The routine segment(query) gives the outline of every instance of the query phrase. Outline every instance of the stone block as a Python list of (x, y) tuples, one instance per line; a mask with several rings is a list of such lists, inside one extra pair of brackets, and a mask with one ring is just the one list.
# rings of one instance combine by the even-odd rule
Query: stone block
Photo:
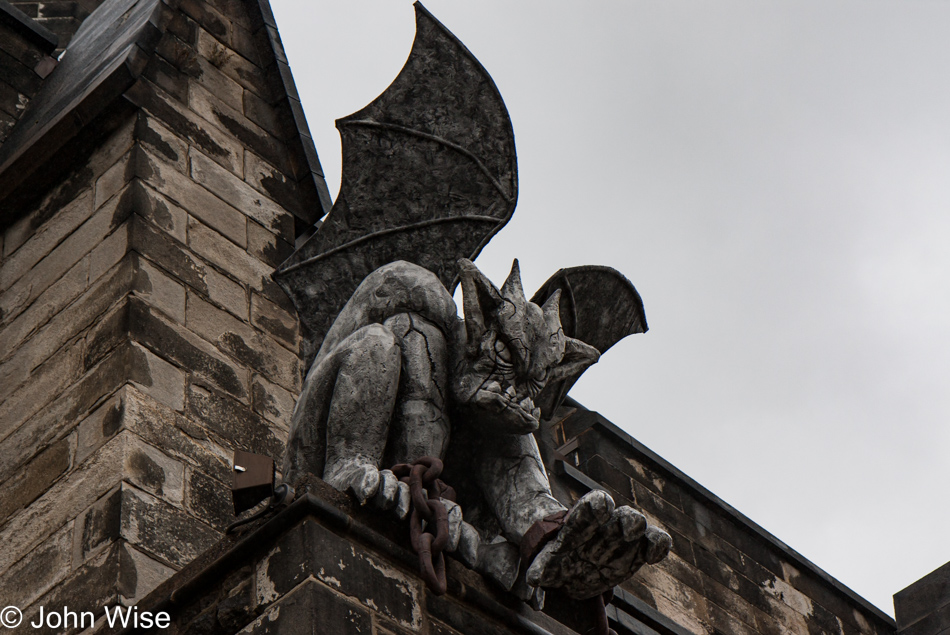
[(121, 536), (138, 549), (177, 568), (184, 566), (202, 552), (215, 544), (222, 535), (182, 511), (136, 488), (123, 485), (121, 511)]
[(83, 359), (83, 370), (87, 371), (93, 367), (110, 352), (116, 347), (129, 339), (129, 310), (127, 301), (122, 301), (114, 307), (93, 325), (86, 334)]
[(283, 454), (284, 444), (267, 422), (246, 405), (218, 392), (193, 383), (189, 388), (186, 415), (199, 421), (205, 428), (214, 433), (230, 447), (269, 456), (279, 463)]
[(187, 103), (187, 90), (190, 78), (186, 73), (167, 59), (169, 46), (167, 42), (173, 41), (172, 35), (181, 40), (183, 34), (187, 38), (187, 33), (172, 32), (176, 24), (181, 25), (185, 18), (179, 14), (171, 22), (165, 35), (156, 47), (158, 54), (151, 57), (142, 76), (180, 103)]
[(298, 349), (299, 322), (295, 311), (290, 311), (256, 293), (251, 293), (251, 320), (253, 324), (276, 339), (285, 343), (293, 352)]
[(244, 95), (243, 111), (246, 117), (278, 139), (283, 139), (290, 131), (280, 113), (276, 108), (252, 92), (245, 90)]
[(904, 628), (917, 621), (939, 608), (950, 603), (950, 563), (947, 563), (894, 595), (894, 602), (896, 619), (899, 628)]
[(209, 300), (242, 320), (247, 320), (249, 315), (248, 293), (243, 286), (209, 267), (206, 272), (205, 281), (207, 291), (206, 295)]
[(188, 485), (187, 508), (193, 515), (219, 531), (223, 531), (235, 519), (229, 486), (206, 475), (202, 472), (191, 468), (188, 472)]
[(108, 169), (96, 180), (94, 188), (95, 192), (94, 205), (97, 210), (100, 207), (107, 201), (124, 188), (130, 179), (130, 174), (128, 169), (130, 154), (126, 153), (113, 165)]
[(184, 495), (184, 464), (169, 457), (157, 449), (148, 444), (142, 444), (130, 449), (126, 456), (123, 471), (126, 480), (147, 492), (177, 506), (182, 506)]
[(187, 161), (187, 155), (188, 145), (156, 118), (145, 113), (140, 113), (136, 121), (135, 136), (139, 143), (155, 156), (175, 167), (177, 171), (184, 174), (188, 172)]
[(300, 390), (300, 365), (297, 356), (258, 331), (227, 313), (198, 298), (195, 294), (189, 294), (186, 311), (186, 326), (241, 363), (257, 371), (276, 383), (296, 392)]
[(6, 547), (0, 552), (0, 572), (6, 571), (9, 567), (58, 529), (74, 518), (116, 485), (123, 478), (122, 469), (127, 451), (134, 442), (131, 434), (125, 433), (117, 436), (96, 453), (55, 484), (27, 508), (10, 518), (0, 530), (0, 539)]
[(193, 89), (200, 87), (232, 109), (241, 109), (245, 91), (243, 87), (220, 70), (218, 64), (224, 61), (229, 55), (233, 55), (228, 48), (219, 43), (204, 30), (199, 28), (196, 33), (198, 44), (196, 51), (199, 71), (190, 83), (188, 103), (190, 108), (196, 113), (213, 123), (218, 123), (211, 113), (200, 108), (193, 102), (194, 97)]
[(122, 501), (121, 484), (117, 484), (115, 488), (103, 496), (76, 518), (72, 547), (72, 554), (73, 560), (77, 565), (86, 561), (105, 546), (111, 544), (121, 536), (121, 517)]
[(251, 401), (254, 411), (280, 426), (284, 431), (288, 431), (296, 401), (294, 394), (268, 380), (262, 376), (255, 374), (251, 380)]
[(118, 581), (119, 602), (126, 606), (134, 606), (149, 593), (174, 574), (175, 569), (150, 557), (144, 553), (127, 544), (121, 544), (120, 575)]
[(90, 282), (94, 282), (121, 260), (128, 251), (132, 220), (127, 220), (108, 236), (89, 253), (89, 269), (88, 276)]
[(282, 597), (261, 616), (239, 632), (245, 635), (318, 635), (324, 633), (355, 634), (369, 634), (373, 632), (372, 623), (369, 612), (314, 580), (306, 580), (286, 595)]
[[(708, 606), (715, 606), (734, 620), (738, 620), (747, 630), (755, 628), (762, 612), (754, 607), (737, 593), (706, 578), (706, 584), (697, 590), (705, 596), (708, 601)], [(711, 614), (714, 624), (716, 624), (716, 617)], [(725, 628), (720, 627), (720, 629), (729, 632), (734, 632)], [(719, 624), (725, 623), (724, 619), (720, 619)]]
[(89, 258), (85, 257), (76, 264), (37, 298), (28, 308), (3, 326), (4, 336), (0, 341), (0, 359), (4, 359), (17, 347), (26, 341), (30, 336), (64, 308), (84, 291), (88, 285)]
[(209, 122), (203, 119), (178, 102), (170, 95), (147, 80), (140, 80), (125, 94), (131, 101), (162, 121), (171, 131), (198, 147), (207, 155), (217, 162), (236, 173), (243, 173), (243, 149), (234, 139), (218, 130)]
[(253, 587), (252, 580), (248, 579), (229, 591), (228, 595), (219, 601), (215, 608), (216, 620), (225, 632), (233, 632), (245, 625), (256, 616)]
[(257, 564), (256, 585), (258, 602), (263, 605), (273, 602), (310, 577), (315, 578), (334, 590), (378, 612), (403, 627), (416, 631), (422, 628), (421, 583), (388, 563), (384, 559), (341, 537), (314, 521), (309, 520), (298, 525), (284, 536)]
[[(185, 175), (177, 171), (174, 167), (143, 150), (137, 156), (137, 174), (146, 183), (216, 230), (240, 247), (246, 247), (246, 219), (245, 215)], [(230, 174), (211, 160), (207, 161), (226, 174)]]
[(132, 362), (130, 346), (123, 346), (108, 356), (94, 369), (65, 391), (47, 407), (39, 410), (25, 422), (14, 430), (0, 442), (0, 482), (9, 477), (15, 469), (52, 443), (70, 432), (81, 420), (85, 414), (94, 404), (107, 397), (127, 380), (127, 370)]
[(90, 217), (94, 211), (93, 202), (95, 198), (91, 189), (82, 190), (72, 201), (64, 203), (60, 211), (47, 222), (37, 227), (31, 235), (26, 236), (22, 245), (14, 252), (15, 232), (4, 243), (5, 256), (0, 271), (0, 290), (8, 288), (35, 265), (58, 244)]
[(190, 219), (188, 229), (188, 245), (193, 251), (206, 260), (250, 287), (259, 291), (263, 288), (265, 276), (269, 277), (273, 269), (252, 256), (226, 239), (220, 234), (195, 219)]
[[(118, 159), (128, 151), (132, 144), (132, 117), (120, 124), (101, 144), (98, 150), (79, 167), (69, 174), (38, 201), (29, 203), (22, 216), (5, 230), (4, 247), (4, 255), (9, 256), (34, 235), (39, 233), (41, 229), (46, 223), (55, 221), (65, 207), (88, 192), (90, 197), (88, 201), (91, 209), (93, 202), (91, 188), (95, 179)], [(59, 226), (56, 232), (58, 238), (47, 243), (51, 248), (86, 220), (87, 216), (73, 226), (71, 221)]]
[(133, 352), (131, 359), (135, 365), (129, 378), (146, 393), (158, 401), (176, 410), (182, 410), (184, 406), (184, 396), (185, 374), (182, 370), (146, 349), (132, 343), (131, 347)]
[[(5, 607), (11, 605), (25, 608), (67, 576), (72, 568), (71, 547), (73, 528), (73, 523), (68, 523), (7, 570), (0, 578), (0, 597)], [(28, 584), (23, 583), (28, 580)]]
[[(707, 602), (707, 616), (710, 624), (714, 630), (732, 635), (759, 635), (754, 626), (750, 625), (738, 618), (734, 615), (718, 606), (713, 602)], [(809, 631), (802, 631), (803, 635)], [(830, 632), (826, 635), (833, 635)]]
[(70, 385), (80, 376), (82, 365), (82, 346), (67, 346), (62, 349), (33, 372), (28, 382), (0, 404), (0, 440), (5, 438)]
[(213, 347), (182, 326), (167, 321), (151, 308), (135, 298), (130, 298), (130, 317), (133, 339), (153, 352), (181, 367), (206, 379), (219, 388), (243, 400), (248, 400), (249, 371), (228, 360)]
[(244, 27), (236, 23), (232, 22), (232, 31), (231, 48), (254, 65), (262, 67), (261, 56), (261, 52), (258, 45), (258, 40), (254, 33), (256, 26)]
[(0, 294), (0, 315), (9, 321), (25, 309), (44, 291), (63, 276), (67, 271), (125, 220), (129, 213), (128, 205), (122, 203), (123, 197), (114, 197), (35, 265), (27, 276), (22, 277), (10, 287)]
[(189, 251), (184, 245), (172, 239), (146, 222), (141, 221), (136, 217), (133, 225), (132, 244), (135, 252), (144, 256), (167, 272), (171, 277), (180, 281), (207, 295), (209, 290), (206, 280), (210, 267)]
[(290, 212), (303, 217), (301, 208), (305, 203), (301, 198), (300, 189), (295, 181), (283, 172), (246, 148), (245, 153), (245, 180), (250, 186), (266, 195)]
[(452, 598), (435, 596), (430, 593), (426, 593), (426, 609), (428, 613), (462, 633), (466, 635), (507, 635), (511, 632), (506, 628), (483, 615), (475, 612)]
[(187, 240), (187, 212), (169, 199), (152, 188), (139, 179), (135, 179), (131, 185), (133, 196), (133, 208), (138, 216), (166, 233), (180, 243), (184, 244)]
[(203, 153), (192, 149), (190, 153), (192, 178), (225, 201), (289, 242), (293, 241), (294, 224), (293, 216), (276, 203), (206, 157)]
[(19, 349), (0, 366), (0, 399), (5, 398), (29, 376), (31, 371), (86, 328), (115, 302), (129, 291), (131, 279), (131, 264), (126, 258), (86, 291), (82, 296), (54, 317), (50, 321), (19, 347)]
[[(228, 50), (226, 56), (217, 54), (218, 61), (215, 65), (225, 74), (247, 90), (253, 92), (266, 101), (271, 101), (273, 97), (273, 84), (263, 73), (261, 69), (247, 59)], [(214, 46), (214, 39), (226, 44), (230, 43), (223, 40), (209, 30), (208, 32), (215, 37), (211, 38), (199, 31), (198, 36), (197, 49), (200, 54), (210, 60), (217, 52)]]
[(202, 0), (183, 0), (180, 4), (180, 10), (190, 17), (202, 27), (206, 31), (217, 39), (226, 44), (230, 41), (230, 30), (231, 26), (230, 21), (222, 14), (210, 6)]
[[(240, 142), (246, 151), (250, 150), (264, 157), (271, 163), (288, 172), (293, 172), (293, 166), (286, 145), (245, 116), (241, 110), (243, 100), (225, 102), (223, 97), (193, 82), (189, 88), (189, 107), (201, 117), (211, 122), (221, 130), (227, 133)], [(238, 174), (241, 178), (245, 178), (245, 174)]]
[(768, 595), (763, 587), (736, 571), (720, 560), (706, 549), (700, 546), (695, 546), (694, 553), (697, 568), (713, 580), (726, 587), (735, 591), (748, 602), (761, 611), (768, 611), (770, 607)]
[(294, 250), (293, 246), (270, 231), (261, 227), (258, 223), (252, 221), (248, 223), (248, 241), (247, 248), (248, 252), (263, 262), (275, 268), (291, 256)]
[(222, 482), (230, 482), (231, 474), (229, 452), (223, 448), (217, 448), (209, 441), (206, 433), (200, 425), (140, 392), (133, 386), (126, 386), (119, 393), (122, 414), (121, 425), (133, 431), (148, 442), (161, 448), (167, 455), (177, 458)]
[(235, 26), (239, 26), (247, 29), (252, 29), (247, 7), (242, 0), (206, 0), (207, 4), (212, 7), (231, 21), (232, 33), (232, 40)]
[(0, 502), (0, 525), (11, 515), (27, 506), (46, 491), (57, 479), (69, 469), (71, 452), (69, 439), (61, 439), (35, 457), (19, 471), (0, 485), (5, 495)]
[(186, 294), (184, 285), (168, 276), (158, 268), (154, 266), (146, 259), (136, 255), (133, 259), (133, 276), (132, 289), (136, 297), (141, 299), (149, 305), (160, 311), (169, 318), (180, 324), (185, 324), (185, 302)]
[[(118, 583), (122, 570), (123, 547), (118, 543), (82, 565), (45, 595), (23, 610), (24, 624), (36, 621), (40, 606), (47, 607), (59, 607), (66, 606), (77, 612), (90, 611), (97, 615), (102, 615), (103, 607), (114, 605), (118, 602)], [(46, 628), (32, 629), (32, 632), (43, 635), (61, 635), (65, 633), (75, 632), (79, 629)]]

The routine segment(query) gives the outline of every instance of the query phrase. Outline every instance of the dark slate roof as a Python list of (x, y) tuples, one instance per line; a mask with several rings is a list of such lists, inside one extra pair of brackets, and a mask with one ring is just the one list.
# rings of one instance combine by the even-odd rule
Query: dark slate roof
[[(68, 45), (61, 61), (34, 97), (0, 150), (0, 201), (6, 197), (130, 87), (142, 72), (170, 17), (166, 4), (174, 5), (174, 0), (106, 0), (85, 20)], [(256, 8), (267, 30), (268, 40), (297, 130), (296, 137), (309, 168), (309, 175), (297, 182), (314, 189), (324, 211), (303, 220), (312, 222), (330, 210), (332, 203), (279, 37), (268, 0), (258, 0), (246, 3), (252, 13)]]
[(47, 54), (52, 53), (57, 46), (58, 41), (55, 35), (5, 0), (0, 0), (0, 22), (20, 35)]
[(17, 124), (0, 150), (0, 198), (4, 197), (99, 113), (116, 97), (129, 87), (144, 65), (143, 53), (149, 53), (161, 34), (160, 25), (152, 23), (157, 17), (160, 0), (107, 0), (81, 26), (67, 48), (60, 63), (30, 102)]

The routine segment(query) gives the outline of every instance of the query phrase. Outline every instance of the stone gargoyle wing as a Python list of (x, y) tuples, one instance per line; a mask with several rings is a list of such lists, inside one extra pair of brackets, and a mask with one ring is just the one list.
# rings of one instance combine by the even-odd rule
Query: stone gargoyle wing
[[(610, 267), (589, 265), (562, 269), (549, 278), (530, 300), (540, 306), (557, 290), (561, 291), (559, 307), (562, 327), (567, 336), (576, 338), (594, 347), (602, 354), (617, 342), (629, 335), (646, 332), (648, 327), (641, 297), (631, 282), (618, 271)], [(577, 374), (546, 386), (534, 402), (541, 409), (543, 419), (548, 419), (581, 375)]]
[(507, 109), (492, 79), (468, 49), (417, 1), (416, 8), (417, 31), (412, 50), (403, 69), (387, 90), (362, 110), (335, 122), (342, 138), (342, 176), (340, 193), (333, 207), (315, 234), (274, 273), (275, 280), (289, 293), (309, 331), (310, 354), (316, 351), (337, 314), (362, 280), (379, 266), (402, 259), (432, 270), (451, 293), (457, 283), (459, 258), (474, 259), (490, 238), (506, 224), (515, 209), (518, 187), (514, 137)]

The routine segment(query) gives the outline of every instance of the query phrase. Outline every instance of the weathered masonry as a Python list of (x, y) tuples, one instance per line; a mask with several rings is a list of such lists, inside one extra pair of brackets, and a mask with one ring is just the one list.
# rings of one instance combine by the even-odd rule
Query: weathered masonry
[[(316, 479), (274, 518), (226, 537), (223, 530), (233, 519), (229, 489), (234, 448), (281, 459), (292, 411), (302, 384), (301, 324), (291, 301), (270, 277), (332, 204), (267, 0), (93, 0), (0, 3), (0, 544), (0, 606), (18, 606), (31, 622), (42, 605), (103, 614), (104, 606), (131, 605), (171, 612), (174, 633), (288, 633), (351, 632), (383, 634), (582, 633), (592, 627), (588, 615), (568, 599), (549, 597), (544, 612), (536, 612), (450, 558), (448, 595), (435, 597), (420, 580), (404, 525), (379, 519)], [(950, 584), (943, 568), (897, 595), (897, 623), (600, 416), (569, 400), (537, 435), (557, 499), (569, 504), (592, 489), (606, 489), (619, 504), (633, 505), (674, 538), (671, 555), (616, 589), (608, 610), (611, 627), (621, 634), (934, 634), (950, 632)]]

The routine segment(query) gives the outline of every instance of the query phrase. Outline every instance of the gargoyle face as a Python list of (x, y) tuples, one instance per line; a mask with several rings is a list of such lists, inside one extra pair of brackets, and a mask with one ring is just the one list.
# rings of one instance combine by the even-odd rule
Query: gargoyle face
[(523, 434), (538, 429), (540, 413), (533, 400), (547, 384), (579, 373), (598, 360), (599, 351), (581, 341), (564, 335), (559, 318), (559, 291), (555, 292), (541, 307), (527, 300), (523, 292), (518, 261), (514, 261), (511, 273), (499, 291), (470, 261), (463, 259), (460, 263), (465, 328), (464, 341), (459, 349), (452, 381), (452, 390), (461, 415), (476, 425), (487, 426), (506, 433)]

